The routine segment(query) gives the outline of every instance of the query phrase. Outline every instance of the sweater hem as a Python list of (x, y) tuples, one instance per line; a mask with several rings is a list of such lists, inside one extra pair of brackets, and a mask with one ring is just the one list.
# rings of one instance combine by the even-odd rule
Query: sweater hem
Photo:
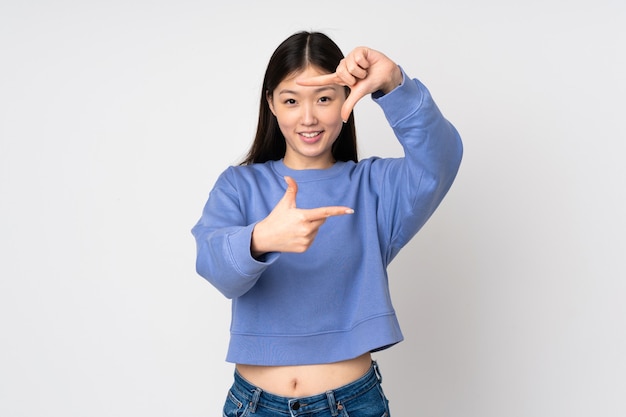
[(328, 331), (323, 333), (304, 335), (268, 335), (232, 333), (226, 361), (233, 363), (268, 366), (279, 366), (320, 364), (337, 362), (354, 358), (368, 352), (382, 350), (402, 341), (403, 337), (395, 313), (391, 313), (371, 318), (362, 322), (349, 330)]

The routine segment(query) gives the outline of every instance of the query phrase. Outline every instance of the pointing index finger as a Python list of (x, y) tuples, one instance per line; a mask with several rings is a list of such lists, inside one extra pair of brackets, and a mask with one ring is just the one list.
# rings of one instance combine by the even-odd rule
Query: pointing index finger
[(348, 207), (340, 206), (329, 206), (325, 207), (321, 207), (312, 209), (308, 209), (308, 216), (309, 221), (314, 221), (323, 220), (329, 217), (335, 216), (339, 216), (349, 214), (353, 214), (354, 210)]

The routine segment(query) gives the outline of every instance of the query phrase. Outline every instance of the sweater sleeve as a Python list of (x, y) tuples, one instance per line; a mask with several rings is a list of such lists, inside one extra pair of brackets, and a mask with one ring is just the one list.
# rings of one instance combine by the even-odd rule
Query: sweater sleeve
[(377, 178), (381, 191), (381, 209), (382, 217), (379, 221), (383, 236), (387, 238), (387, 262), (391, 261), (402, 247), (411, 239), (430, 217), (442, 200), (451, 186), (459, 168), (463, 151), (460, 137), (456, 129), (444, 117), (434, 102), (427, 88), (418, 79), (409, 79), (403, 69), (403, 83), (386, 95), (374, 93), (372, 97), (381, 107), (391, 127), (404, 150), (404, 157), (389, 160)]
[(244, 294), (253, 287), (262, 273), (278, 257), (278, 253), (269, 253), (259, 260), (252, 257), (250, 250), (251, 237), (255, 222), (248, 225), (240, 207), (239, 198), (233, 183), (233, 169), (229, 168), (218, 179), (210, 194), (199, 221), (192, 229), (192, 233), (195, 238), (197, 247), (196, 266), (197, 273), (206, 279), (228, 298), (234, 298)]

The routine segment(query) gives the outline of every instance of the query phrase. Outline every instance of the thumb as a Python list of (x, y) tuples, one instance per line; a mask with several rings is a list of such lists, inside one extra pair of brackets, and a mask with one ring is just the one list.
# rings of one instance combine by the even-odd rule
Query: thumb
[(359, 100), (364, 97), (368, 93), (363, 92), (361, 87), (357, 85), (351, 90), (342, 107), (341, 111), (341, 115), (343, 122), (347, 121), (354, 108)]
[(296, 181), (292, 178), (286, 175), (284, 178), (287, 184), (287, 188), (283, 197), (281, 200), (281, 204), (286, 204), (290, 208), (296, 208), (296, 198), (298, 187)]

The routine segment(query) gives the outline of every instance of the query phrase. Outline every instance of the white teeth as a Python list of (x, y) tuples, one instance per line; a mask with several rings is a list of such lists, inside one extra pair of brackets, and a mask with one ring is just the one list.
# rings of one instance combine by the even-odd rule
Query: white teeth
[(309, 132), (311, 133), (306, 132), (302, 132), (301, 135), (308, 138), (312, 138), (318, 135), (321, 132)]

